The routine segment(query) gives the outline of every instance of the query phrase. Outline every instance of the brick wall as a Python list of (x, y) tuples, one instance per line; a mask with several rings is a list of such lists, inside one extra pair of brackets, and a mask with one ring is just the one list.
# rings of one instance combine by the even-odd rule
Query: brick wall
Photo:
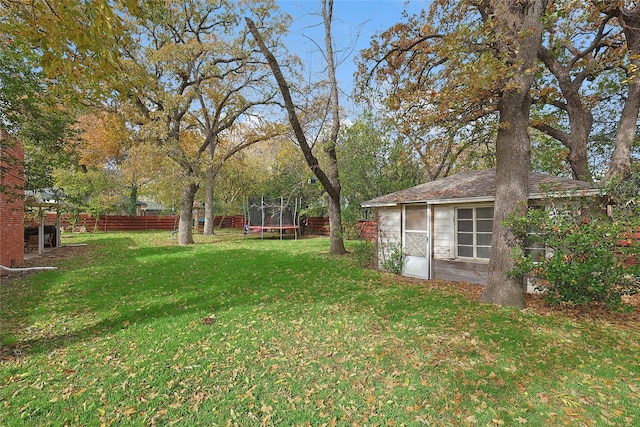
[[(307, 217), (302, 222), (303, 235), (316, 235), (329, 236), (330, 232), (329, 218), (325, 217)], [(371, 241), (375, 241), (377, 234), (377, 221), (359, 221), (355, 226), (358, 231), (359, 237)]]
[(21, 265), (24, 259), (24, 238), (23, 234), (24, 226), (24, 176), (23, 172), (24, 152), (22, 146), (14, 139), (9, 136), (4, 130), (0, 129), (0, 167), (0, 264), (8, 267)]
[(360, 237), (371, 242), (375, 242), (377, 237), (377, 225), (378, 227), (377, 221), (369, 220), (364, 220), (357, 223), (356, 226), (358, 230)]
[[(638, 228), (634, 231), (631, 231), (625, 234), (624, 239), (622, 239), (617, 242), (618, 246), (623, 247), (628, 247), (640, 244), (640, 228)], [(623, 265), (627, 267), (637, 266), (640, 265), (640, 256), (635, 254), (628, 254), (622, 261)], [(620, 254), (620, 252), (617, 253)]]

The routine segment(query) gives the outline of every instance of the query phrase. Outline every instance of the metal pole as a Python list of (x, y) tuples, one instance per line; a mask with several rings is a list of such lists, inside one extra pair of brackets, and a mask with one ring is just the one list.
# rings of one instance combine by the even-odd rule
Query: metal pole
[(296, 220), (298, 209), (298, 198), (296, 198), (294, 202), (294, 204), (293, 219), (292, 217), (294, 228), (294, 236), (297, 241), (297, 237), (299, 229), (294, 227), (298, 226), (299, 228), (299, 218), (297, 222)]
[(61, 247), (61, 221), (60, 208), (58, 204), (56, 211), (56, 247)]
[(44, 248), (44, 224), (45, 220), (44, 209), (41, 207), (39, 207), (39, 212), (38, 210), (40, 222), (39, 228), (38, 239), (38, 254), (41, 256)]

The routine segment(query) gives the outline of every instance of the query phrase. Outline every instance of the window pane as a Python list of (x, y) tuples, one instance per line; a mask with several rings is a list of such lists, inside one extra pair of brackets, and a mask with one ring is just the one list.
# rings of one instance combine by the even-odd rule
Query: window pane
[(406, 229), (411, 230), (420, 230), (427, 231), (427, 211), (426, 206), (406, 206)]
[(477, 251), (477, 258), (484, 258), (488, 259), (490, 256), (491, 247), (489, 246), (478, 246)]
[(493, 217), (493, 208), (491, 207), (486, 207), (484, 208), (477, 208), (476, 211), (476, 217), (479, 219), (492, 219)]
[(463, 245), (473, 245), (473, 234), (471, 233), (458, 233), (458, 244)]
[(458, 209), (458, 219), (472, 219), (473, 217), (473, 210), (471, 209)]
[(527, 238), (525, 242), (525, 246), (526, 248), (537, 249), (545, 249), (545, 247), (542, 243), (536, 242), (531, 242), (531, 239), (530, 241), (529, 236), (527, 236)]
[(458, 231), (465, 232), (473, 232), (473, 221), (464, 220), (462, 221), (458, 221)]
[(473, 248), (470, 246), (458, 246), (458, 256), (465, 257), (473, 257)]
[(490, 233), (478, 233), (477, 236), (477, 245), (486, 246), (491, 246), (492, 238), (492, 234)]
[(492, 232), (493, 228), (493, 220), (478, 220), (477, 223), (477, 231), (480, 232)]
[(465, 208), (457, 210), (457, 228), (456, 241), (458, 253), (456, 254), (461, 257), (488, 259), (490, 255), (492, 239), (493, 223), (493, 215), (494, 211), (493, 207), (483, 207), (481, 208)]

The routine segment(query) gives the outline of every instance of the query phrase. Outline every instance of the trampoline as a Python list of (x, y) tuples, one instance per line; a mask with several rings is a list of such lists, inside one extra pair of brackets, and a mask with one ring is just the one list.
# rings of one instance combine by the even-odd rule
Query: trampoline
[(301, 202), (298, 198), (292, 200), (281, 197), (278, 199), (267, 199), (261, 197), (249, 199), (246, 205), (246, 215), (245, 230), (248, 232), (260, 232), (263, 239), (265, 232), (278, 232), (281, 240), (287, 232), (292, 232), (296, 240), (300, 228), (298, 214), (298, 209)]

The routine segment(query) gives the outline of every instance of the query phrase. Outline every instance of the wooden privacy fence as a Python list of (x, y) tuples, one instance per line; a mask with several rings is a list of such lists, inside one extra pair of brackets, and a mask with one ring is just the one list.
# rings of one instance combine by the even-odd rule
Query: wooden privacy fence
[[(96, 218), (90, 215), (82, 214), (74, 227), (83, 227), (87, 231), (97, 230), (102, 232), (123, 231), (164, 230), (173, 230), (177, 228), (179, 219), (175, 215), (157, 216), (131, 216), (103, 215), (96, 222)], [(329, 219), (324, 217), (308, 217), (301, 221), (302, 234), (329, 236)], [(214, 228), (231, 228), (242, 229), (245, 222), (244, 216), (240, 215), (218, 216), (214, 217)], [(376, 235), (377, 225), (376, 221), (360, 221), (356, 226), (361, 237), (374, 242)], [(71, 227), (72, 215), (65, 214), (60, 216), (61, 226), (66, 229)], [(52, 225), (56, 224), (56, 214), (47, 212), (46, 223)], [(203, 227), (202, 219), (198, 224), (201, 232)]]
[(313, 235), (318, 235), (329, 236), (329, 219), (324, 217), (307, 217), (301, 220), (301, 226), (302, 234)]
[[(78, 222), (74, 225), (77, 227), (83, 227), (88, 231), (92, 231), (96, 229), (103, 232), (118, 231), (168, 230), (175, 230), (178, 226), (178, 217), (173, 215), (159, 216), (128, 216), (106, 215), (101, 216), (97, 221), (95, 217), (88, 215), (81, 215)], [(214, 219), (214, 227), (231, 228), (235, 228), (242, 229), (244, 222), (243, 215), (234, 215), (232, 216), (216, 216)], [(70, 227), (72, 216), (67, 214), (61, 216), (61, 226), (65, 228)], [(46, 220), (47, 224), (55, 224), (56, 220), (56, 215), (48, 212)], [(199, 223), (201, 229), (204, 223)]]

